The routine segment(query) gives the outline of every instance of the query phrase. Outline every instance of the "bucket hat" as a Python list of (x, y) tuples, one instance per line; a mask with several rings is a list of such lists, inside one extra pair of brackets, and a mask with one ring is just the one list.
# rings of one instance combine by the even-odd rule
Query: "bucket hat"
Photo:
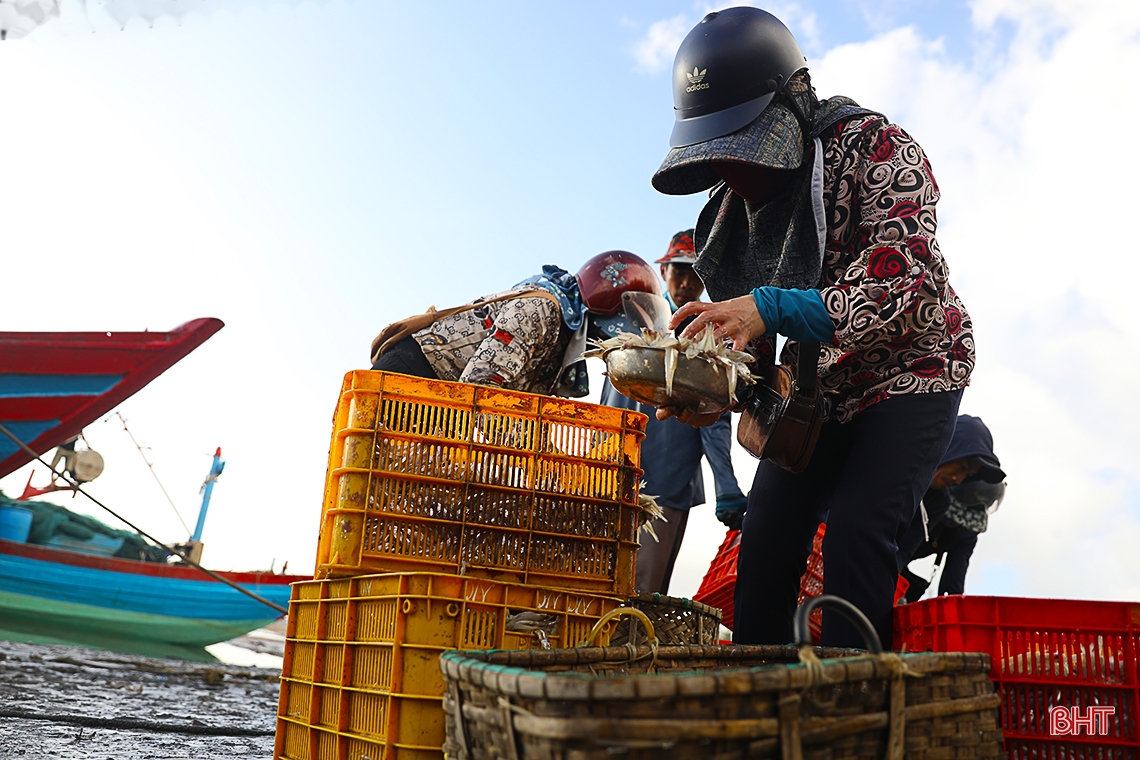
[(779, 100), (771, 103), (755, 120), (736, 132), (700, 143), (671, 149), (652, 178), (653, 187), (661, 193), (673, 195), (687, 195), (707, 190), (722, 181), (713, 167), (713, 162), (733, 162), (777, 169), (795, 169), (802, 165), (804, 158), (804, 139), (799, 120), (787, 104)]

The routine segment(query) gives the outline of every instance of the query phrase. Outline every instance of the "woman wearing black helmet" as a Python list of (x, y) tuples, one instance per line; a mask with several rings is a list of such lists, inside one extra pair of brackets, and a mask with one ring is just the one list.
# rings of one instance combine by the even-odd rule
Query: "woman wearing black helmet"
[(466, 305), (439, 312), (434, 310), (388, 325), (372, 343), (372, 369), (437, 379), (474, 383), (543, 394), (579, 397), (588, 394), (588, 376), (581, 355), (588, 337), (601, 340), (627, 329), (621, 311), (623, 292), (636, 291), (660, 295), (660, 285), (652, 266), (634, 254), (624, 251), (611, 251), (591, 257), (574, 276), (557, 266), (544, 265), (542, 274), (532, 276), (504, 292), (479, 298)]
[[(674, 314), (674, 324), (695, 316), (685, 333), (693, 336), (708, 324), (765, 363), (774, 361), (776, 334), (788, 337), (781, 363), (795, 366), (800, 351), (819, 352), (816, 375), (832, 409), (807, 469), (796, 475), (764, 460), (758, 468), (744, 524), (738, 570), (734, 639), (740, 643), (785, 643), (792, 640), (792, 612), (816, 525), (827, 519), (825, 591), (853, 602), (870, 618), (884, 641), (890, 641), (892, 598), (898, 571), (895, 551), (952, 436), (962, 389), (967, 385), (974, 361), (971, 320), (948, 282), (948, 271), (934, 236), (938, 189), (924, 154), (912, 138), (881, 115), (842, 97), (819, 101), (813, 92), (803, 56), (791, 33), (773, 16), (756, 8), (733, 8), (709, 15), (684, 39), (673, 68), (676, 117), (670, 152), (652, 182), (661, 193), (684, 194), (713, 190), (696, 226), (697, 269), (714, 303), (692, 304)], [(860, 635), (843, 620), (824, 611), (823, 644), (862, 647)], [(679, 410), (661, 410), (698, 425), (710, 420)]]

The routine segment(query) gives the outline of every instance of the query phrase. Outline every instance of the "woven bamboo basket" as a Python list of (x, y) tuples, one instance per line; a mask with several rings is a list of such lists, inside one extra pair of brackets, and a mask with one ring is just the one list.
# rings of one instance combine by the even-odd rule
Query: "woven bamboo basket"
[[(659, 645), (712, 645), (717, 644), (722, 612), (714, 607), (686, 598), (673, 597), (651, 592), (635, 592), (625, 605), (641, 611), (651, 620)], [(637, 623), (635, 618), (631, 616), (620, 619), (611, 637), (611, 645), (622, 646), (628, 643), (639, 645), (649, 644), (649, 639), (645, 627)]]
[(933, 760), (998, 758), (1001, 753), (997, 711), (1000, 700), (987, 676), (991, 659), (984, 653), (867, 654), (853, 650), (824, 650), (807, 647), (722, 647), (653, 645), (521, 651), (447, 652), (440, 659), (448, 689), (444, 701), (447, 737), (443, 752), (452, 760), (610, 760), (619, 752), (626, 760), (764, 758), (787, 760), (830, 760), (839, 758)]

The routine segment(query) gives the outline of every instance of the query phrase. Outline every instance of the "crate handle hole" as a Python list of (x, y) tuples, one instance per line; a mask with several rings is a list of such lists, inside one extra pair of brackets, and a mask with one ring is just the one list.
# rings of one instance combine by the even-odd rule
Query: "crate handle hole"
[(445, 611), (448, 616), (454, 618), (458, 616), (460, 611), (459, 605), (455, 602), (451, 602), (446, 606)]
[(404, 614), (412, 614), (415, 612), (416, 606), (414, 601), (410, 599), (403, 600), (401, 609)]

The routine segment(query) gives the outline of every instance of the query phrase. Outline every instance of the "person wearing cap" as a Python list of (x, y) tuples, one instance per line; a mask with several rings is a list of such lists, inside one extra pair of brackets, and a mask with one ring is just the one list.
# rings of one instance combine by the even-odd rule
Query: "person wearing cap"
[(938, 555), (937, 564), (942, 566), (938, 594), (964, 594), (967, 570), (980, 533), (987, 529), (989, 516), (1004, 498), (1006, 476), (993, 449), (992, 433), (980, 418), (961, 414), (957, 419), (953, 438), (920, 505), (920, 511), (899, 543), (898, 564), (900, 572), (910, 583), (907, 593), (907, 602), (918, 601), (929, 584), (906, 567), (912, 560), (932, 555)]
[[(680, 44), (674, 67), (675, 124), (668, 154), (651, 183), (666, 195), (712, 191), (695, 225), (696, 268), (713, 303), (691, 303), (675, 312), (671, 327), (693, 318), (683, 334), (696, 335), (708, 325), (765, 364), (775, 361), (775, 336), (786, 337), (780, 362), (795, 367), (800, 351), (818, 352), (816, 377), (831, 410), (806, 470), (796, 475), (764, 460), (758, 466), (743, 525), (736, 590), (734, 642), (749, 644), (789, 643), (798, 587), (818, 524), (826, 519), (824, 593), (841, 596), (864, 612), (884, 641), (891, 641), (891, 610), (897, 575), (896, 550), (951, 439), (960, 399), (975, 364), (971, 318), (949, 282), (949, 271), (935, 238), (938, 189), (927, 157), (912, 137), (884, 116), (845, 97), (816, 98), (803, 54), (790, 31), (772, 15), (757, 8), (731, 8), (707, 15)], [(825, 609), (821, 642), (833, 646), (865, 646), (855, 626)], [(713, 419), (684, 409), (660, 409), (698, 426)]]
[(652, 267), (637, 255), (624, 251), (609, 251), (590, 258), (575, 275), (553, 265), (544, 266), (542, 273), (525, 279), (507, 291), (478, 298), (466, 305), (437, 312), (433, 306), (428, 312), (389, 325), (372, 341), (372, 369), (435, 379), (488, 385), (515, 390), (577, 398), (588, 394), (588, 376), (582, 355), (587, 338), (602, 340), (629, 329), (621, 312), (623, 293), (631, 290), (661, 295), (660, 284)]
[[(650, 417), (641, 449), (641, 465), (644, 470), (642, 493), (654, 495), (665, 517), (651, 523), (657, 540), (643, 535), (637, 555), (635, 583), (637, 590), (666, 594), (685, 533), (690, 508), (706, 502), (701, 459), (707, 459), (714, 478), (717, 519), (731, 529), (739, 529), (747, 502), (736, 478), (731, 460), (731, 413), (725, 412), (711, 425), (697, 429), (673, 419), (657, 420), (655, 407), (632, 400), (617, 392), (607, 380), (602, 389), (601, 404), (643, 412)], [(656, 261), (666, 286), (665, 296), (673, 310), (700, 298), (705, 288), (691, 267), (695, 259), (691, 228), (674, 235), (664, 256)]]

